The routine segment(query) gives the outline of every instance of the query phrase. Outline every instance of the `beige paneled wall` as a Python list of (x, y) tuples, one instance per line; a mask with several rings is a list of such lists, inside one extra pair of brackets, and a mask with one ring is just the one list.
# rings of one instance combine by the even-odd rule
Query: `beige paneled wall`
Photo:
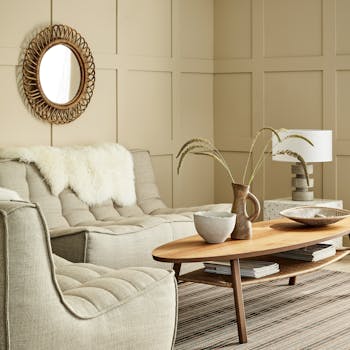
[[(180, 176), (176, 174), (176, 153), (183, 141), (198, 135), (213, 138), (213, 101), (214, 7), (213, 0), (76, 0), (36, 0), (32, 1), (2, 0), (0, 4), (0, 78), (2, 82), (0, 98), (0, 146), (38, 144), (55, 145), (86, 144), (94, 142), (117, 141), (131, 148), (145, 148), (151, 151), (160, 190), (168, 205), (181, 206), (213, 202), (214, 197), (214, 172), (213, 163), (206, 159), (187, 160)], [(85, 37), (94, 55), (96, 66), (96, 86), (93, 98), (86, 112), (77, 120), (67, 125), (51, 126), (38, 120), (27, 111), (21, 100), (16, 81), (20, 56), (26, 42), (33, 32), (52, 23), (62, 23), (74, 27)]]
[[(258, 129), (264, 126), (295, 128), (322, 128), (334, 130), (334, 162), (319, 164), (315, 166), (316, 196), (321, 197), (343, 199), (345, 207), (350, 208), (350, 188), (348, 180), (350, 169), (350, 97), (350, 42), (348, 38), (350, 30), (350, 0), (214, 0), (214, 57), (214, 126), (215, 142), (225, 153), (236, 172), (241, 174), (252, 137)], [(274, 162), (268, 157), (266, 164), (254, 182), (253, 190), (261, 199), (288, 196), (290, 192), (290, 175), (289, 164)], [(221, 170), (215, 169), (215, 201), (229, 200), (230, 187), (228, 178), (224, 178)], [(253, 163), (257, 162), (258, 152), (253, 154)]]
[(211, 160), (195, 160), (186, 162), (179, 177), (176, 172), (176, 154), (181, 144), (189, 138), (202, 135), (213, 139), (213, 0), (125, 0), (118, 3), (118, 49), (118, 140), (129, 147), (148, 148), (152, 153), (158, 182), (163, 196), (169, 205), (180, 206), (212, 202), (214, 198), (214, 170)]
[[(229, 181), (219, 169), (213, 165), (210, 160), (197, 158), (186, 160), (180, 177), (176, 173), (176, 153), (183, 141), (198, 135), (213, 139), (229, 160), (239, 181), (253, 134), (263, 126), (302, 128), (329, 128), (335, 131), (335, 162), (316, 166), (317, 196), (344, 198), (345, 206), (350, 207), (350, 195), (347, 191), (347, 173), (350, 169), (350, 125), (348, 116), (350, 109), (348, 94), (350, 90), (350, 44), (348, 38), (350, 27), (350, 2), (346, 0), (107, 0), (100, 1), (36, 0), (29, 3), (17, 0), (0, 1), (0, 77), (2, 81), (0, 107), (0, 145), (54, 144), (61, 145), (107, 141), (117, 141), (131, 148), (146, 148), (151, 151), (160, 188), (168, 204), (178, 206), (211, 202), (214, 198), (218, 202), (231, 199)], [(90, 106), (79, 119), (68, 125), (52, 127), (31, 116), (22, 103), (16, 82), (21, 52), (32, 32), (51, 23), (69, 24), (83, 34), (92, 49), (96, 64), (96, 89)], [(253, 190), (262, 199), (289, 195), (289, 165), (268, 161), (254, 182)], [(252, 163), (256, 163), (258, 154), (254, 153)]]
[(29, 33), (36, 29), (50, 22), (50, 1), (46, 0), (39, 0), (34, 3), (17, 0), (0, 1), (0, 79), (1, 83), (0, 92), (0, 142), (2, 145), (31, 144), (50, 144), (50, 126), (41, 122), (37, 119), (30, 116), (25, 107), (22, 101), (17, 84), (17, 65), (20, 59), (21, 48), (25, 47)]

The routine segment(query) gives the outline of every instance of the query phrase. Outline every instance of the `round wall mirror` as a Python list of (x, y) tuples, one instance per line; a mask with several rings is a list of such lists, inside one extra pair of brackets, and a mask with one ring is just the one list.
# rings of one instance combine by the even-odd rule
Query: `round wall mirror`
[(23, 66), (23, 86), (26, 97), (34, 113), (41, 118), (52, 123), (59, 124), (71, 122), (81, 115), (87, 107), (91, 99), (94, 87), (95, 79), (95, 68), (91, 52), (85, 40), (80, 34), (70, 27), (63, 25), (55, 25), (46, 28), (37, 35), (30, 43), (26, 51)]
[(53, 46), (45, 52), (40, 63), (39, 72), (39, 79), (42, 90), (46, 97), (55, 104), (66, 104), (72, 101), (77, 94), (82, 81), (82, 77), (79, 62), (74, 52), (68, 46), (61, 44)]

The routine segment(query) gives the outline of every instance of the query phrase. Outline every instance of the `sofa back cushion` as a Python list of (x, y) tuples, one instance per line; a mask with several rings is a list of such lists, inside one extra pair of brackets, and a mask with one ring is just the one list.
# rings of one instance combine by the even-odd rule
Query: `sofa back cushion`
[(35, 164), (32, 163), (28, 164), (18, 161), (8, 160), (0, 160), (0, 186), (14, 190), (25, 200), (37, 203), (41, 206), (50, 229), (54, 228), (83, 225), (93, 226), (94, 222), (112, 221), (116, 221), (122, 216), (138, 216), (151, 213), (153, 210), (166, 207), (161, 199), (159, 193), (155, 180), (151, 159), (149, 152), (142, 150), (135, 150), (130, 152), (132, 152), (134, 163), (135, 181), (135, 185), (137, 200), (137, 204), (125, 207), (118, 207), (112, 200), (108, 200), (98, 205), (93, 206), (89, 206), (78, 198), (78, 197), (69, 187), (56, 196), (52, 194), (49, 187), (43, 178)]
[(137, 199), (137, 203), (146, 214), (150, 214), (153, 211), (159, 208), (164, 208), (166, 207), (160, 196), (153, 169), (151, 158), (149, 152), (144, 150), (132, 150), (134, 162), (135, 182)]
[(68, 222), (62, 214), (62, 208), (60, 200), (57, 196), (52, 195), (48, 186), (45, 182), (34, 164), (27, 164), (16, 161), (0, 161), (0, 186), (16, 191), (22, 199), (35, 203), (39, 203), (44, 213), (46, 219), (49, 224), (49, 227), (63, 227), (68, 226)]

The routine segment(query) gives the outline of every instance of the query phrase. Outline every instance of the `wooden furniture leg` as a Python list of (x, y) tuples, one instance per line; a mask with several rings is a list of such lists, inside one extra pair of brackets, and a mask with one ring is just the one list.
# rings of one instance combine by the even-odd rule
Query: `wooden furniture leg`
[(296, 284), (296, 276), (292, 276), (294, 277), (290, 277), (289, 280), (289, 285), (291, 286)]
[(175, 273), (175, 277), (177, 281), (179, 280), (179, 276), (181, 267), (181, 263), (174, 263), (173, 265), (173, 269)]
[(246, 324), (244, 304), (242, 290), (240, 271), (240, 266), (239, 259), (235, 259), (230, 261), (231, 269), (232, 285), (234, 296), (236, 316), (238, 331), (239, 339), (239, 343), (247, 343), (247, 337)]

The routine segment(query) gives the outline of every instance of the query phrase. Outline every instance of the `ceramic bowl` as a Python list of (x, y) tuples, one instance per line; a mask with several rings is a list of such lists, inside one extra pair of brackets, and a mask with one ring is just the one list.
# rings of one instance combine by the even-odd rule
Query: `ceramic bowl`
[(297, 222), (310, 226), (325, 226), (330, 224), (335, 223), (350, 216), (350, 211), (348, 210), (328, 207), (306, 206), (302, 207), (297, 207), (284, 210), (280, 212), (280, 216), (281, 215)]
[(206, 212), (202, 211), (194, 213), (194, 221), (195, 227), (199, 235), (208, 243), (220, 243), (225, 241), (229, 234), (233, 231), (236, 221), (236, 214), (227, 212), (214, 212), (208, 211)]

